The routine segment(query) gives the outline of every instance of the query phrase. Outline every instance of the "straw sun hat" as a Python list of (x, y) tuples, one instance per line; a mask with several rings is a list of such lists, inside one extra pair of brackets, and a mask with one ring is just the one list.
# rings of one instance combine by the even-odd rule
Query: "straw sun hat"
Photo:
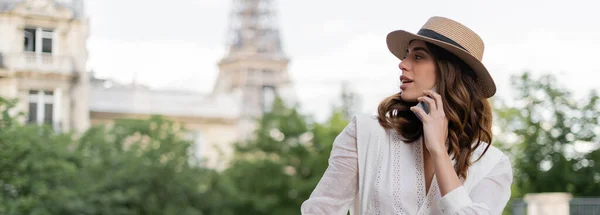
[(483, 65), (482, 60), (484, 49), (484, 44), (482, 40), (477, 34), (467, 27), (451, 19), (436, 16), (429, 19), (416, 34), (411, 33), (404, 30), (397, 30), (388, 34), (386, 39), (388, 48), (398, 59), (403, 59), (410, 41), (415, 40), (420, 40), (431, 43), (445, 49), (454, 54), (461, 59), (474, 70), (477, 77), (476, 82), (481, 91), (486, 98), (492, 97), (496, 91), (496, 86), (491, 76), (485, 66)]

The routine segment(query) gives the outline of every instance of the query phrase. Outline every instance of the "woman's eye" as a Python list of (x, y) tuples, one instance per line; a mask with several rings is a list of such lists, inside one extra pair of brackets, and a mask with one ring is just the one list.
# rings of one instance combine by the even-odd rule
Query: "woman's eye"
[(418, 55), (415, 55), (415, 59), (419, 60), (422, 59), (422, 56)]

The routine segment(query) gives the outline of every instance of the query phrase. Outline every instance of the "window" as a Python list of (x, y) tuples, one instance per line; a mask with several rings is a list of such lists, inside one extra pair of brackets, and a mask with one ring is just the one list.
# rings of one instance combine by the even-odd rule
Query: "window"
[(37, 103), (33, 102), (30, 102), (29, 104), (29, 108), (28, 121), (26, 121), (30, 124), (32, 124), (36, 123), (37, 115)]
[(185, 138), (189, 141), (191, 141), (192, 145), (189, 150), (192, 150), (192, 154), (194, 155), (194, 158), (199, 160), (203, 158), (202, 153), (203, 155), (202, 147), (203, 149), (203, 137), (201, 132), (199, 131), (189, 131), (185, 134)]
[(53, 104), (44, 104), (44, 123), (49, 125), (53, 125), (53, 121), (52, 117), (53, 113)]
[(52, 53), (53, 32), (48, 30), (44, 30), (42, 34), (42, 52), (45, 53)]
[(24, 31), (24, 51), (28, 51), (33, 52), (35, 51), (36, 31), (36, 29), (28, 28), (27, 27)]
[(197, 132), (195, 136), (194, 143), (194, 153), (197, 159), (202, 159), (202, 155), (203, 153), (202, 149), (203, 147), (202, 142), (203, 144), (202, 137), (201, 133)]
[(43, 30), (40, 28), (24, 28), (24, 51), (40, 53), (53, 53), (53, 46), (54, 32), (51, 30)]
[(54, 107), (54, 93), (51, 91), (47, 91), (29, 90), (29, 98), (28, 123), (41, 125), (42, 124), (54, 125), (55, 120)]

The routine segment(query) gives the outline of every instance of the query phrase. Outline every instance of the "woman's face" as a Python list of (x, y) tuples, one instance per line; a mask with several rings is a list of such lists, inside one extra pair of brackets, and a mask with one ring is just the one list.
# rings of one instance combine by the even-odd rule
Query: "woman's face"
[(402, 100), (409, 102), (417, 102), (417, 98), (424, 95), (424, 91), (432, 89), (435, 85), (436, 81), (436, 63), (434, 58), (427, 47), (425, 42), (418, 40), (414, 40), (410, 44), (406, 53), (405, 59), (401, 61), (399, 67), (403, 73), (400, 77), (401, 84), (400, 88), (402, 91), (401, 96)]

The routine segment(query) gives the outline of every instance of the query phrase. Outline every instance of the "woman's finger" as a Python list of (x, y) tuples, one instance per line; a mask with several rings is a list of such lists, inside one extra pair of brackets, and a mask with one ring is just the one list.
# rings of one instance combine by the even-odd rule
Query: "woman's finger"
[(427, 96), (428, 95), (435, 100), (436, 106), (435, 110), (442, 111), (443, 111), (443, 102), (441, 97), (442, 96), (437, 93), (431, 90), (427, 90), (424, 92)]
[(422, 101), (427, 103), (429, 106), (430, 112), (436, 110), (437, 110), (437, 106), (435, 101), (431, 98), (426, 96), (421, 96), (423, 97), (418, 97), (418, 101)]
[(425, 113), (425, 111), (423, 109), (416, 106), (414, 106), (409, 109), (412, 111), (420, 117), (422, 121), (425, 121), (429, 117), (427, 113)]

